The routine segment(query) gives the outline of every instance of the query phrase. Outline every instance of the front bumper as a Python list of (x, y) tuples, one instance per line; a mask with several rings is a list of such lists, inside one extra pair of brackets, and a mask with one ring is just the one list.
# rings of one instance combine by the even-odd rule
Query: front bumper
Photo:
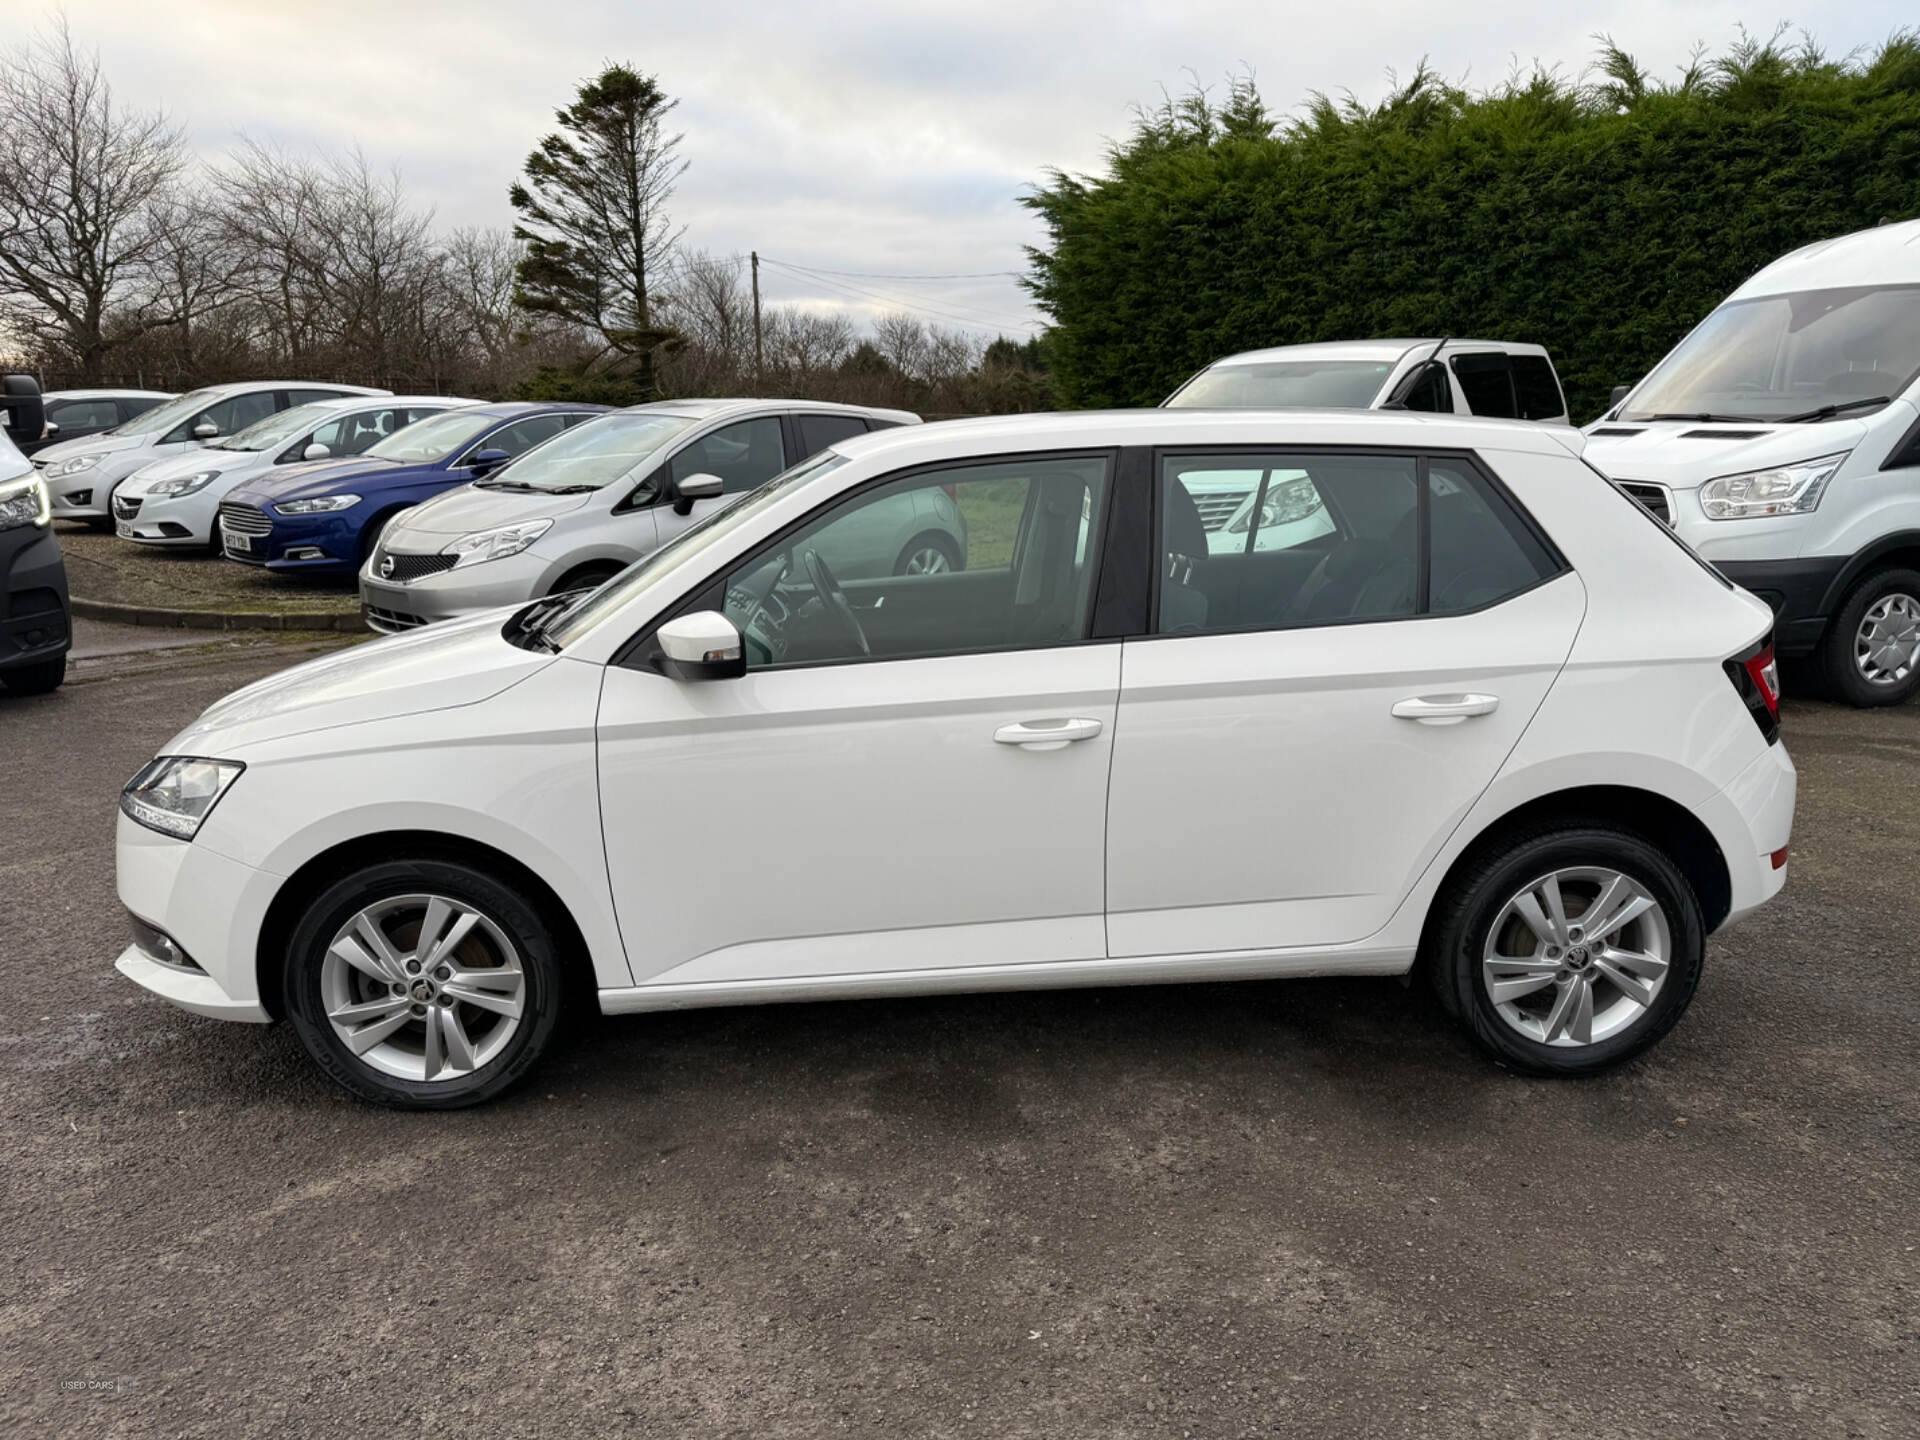
[(0, 532), (0, 669), (52, 660), (67, 652), (72, 642), (67, 578), (58, 541), (50, 527), (24, 526)]
[(261, 998), (257, 969), (259, 938), (269, 904), (282, 882), (281, 878), (234, 861), (197, 842), (185, 842), (144, 829), (121, 813), (116, 830), (117, 891), (126, 910), (173, 938), (204, 972), (200, 974), (161, 964), (133, 945), (115, 961), (120, 972), (152, 992), (195, 1013), (225, 1019), (263, 1023), (273, 1018)]
[(427, 624), (521, 603), (542, 594), (551, 563), (530, 551), (451, 570), (402, 584), (377, 577), (370, 566), (360, 573), (360, 590), (363, 617), (370, 628), (389, 635)]
[(1828, 603), (1848, 559), (1842, 556), (1787, 559), (1715, 562), (1718, 569), (1730, 580), (1756, 595), (1774, 610), (1776, 617), (1775, 646), (1779, 655), (1800, 656), (1814, 651), (1829, 620)]
[(194, 505), (199, 496), (153, 498), (128, 496), (123, 489), (114, 495), (110, 508), (117, 537), (148, 545), (185, 547), (208, 545), (212, 537), (212, 503)]

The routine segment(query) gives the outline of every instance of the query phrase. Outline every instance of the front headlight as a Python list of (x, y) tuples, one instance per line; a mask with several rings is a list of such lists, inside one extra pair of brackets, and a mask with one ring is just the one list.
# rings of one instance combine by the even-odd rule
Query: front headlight
[(465, 535), (445, 546), (440, 554), (458, 556), (454, 568), (521, 553), (550, 528), (553, 521), (549, 518), (520, 523)]
[[(1270, 485), (1259, 509), (1259, 524), (1262, 529), (1273, 528), (1307, 518), (1325, 504), (1309, 478), (1302, 478)], [(1243, 534), (1255, 518), (1251, 511), (1232, 523), (1229, 528), (1230, 533)]]
[(155, 759), (128, 782), (119, 801), (122, 811), (135, 822), (166, 835), (190, 841), (222, 795), (246, 767), (239, 762), (180, 756), (163, 756)]
[(0, 531), (29, 526), (46, 526), (50, 520), (49, 494), (44, 482), (38, 474), (29, 474), (0, 483)]
[(95, 467), (99, 462), (101, 457), (97, 454), (87, 454), (55, 462), (49, 466), (46, 473), (49, 478), (62, 478), (82, 473)]
[(166, 480), (154, 483), (146, 490), (146, 497), (150, 499), (190, 495), (204, 489), (218, 476), (219, 472), (198, 472), (182, 479)]
[(273, 508), (281, 514), (294, 515), (329, 513), (346, 509), (360, 503), (361, 497), (350, 494), (331, 495), (273, 503)]
[(1705, 483), (1698, 492), (1702, 509), (1709, 519), (1722, 520), (1812, 512), (1817, 507), (1829, 481), (1847, 457), (1846, 452), (1781, 467), (1716, 478)]

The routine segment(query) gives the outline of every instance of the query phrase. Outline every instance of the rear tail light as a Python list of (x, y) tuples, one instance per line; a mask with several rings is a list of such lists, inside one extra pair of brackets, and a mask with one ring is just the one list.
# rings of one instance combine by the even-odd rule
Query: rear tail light
[(1778, 739), (1780, 691), (1773, 637), (1769, 634), (1750, 650), (1725, 662), (1725, 669), (1769, 745)]

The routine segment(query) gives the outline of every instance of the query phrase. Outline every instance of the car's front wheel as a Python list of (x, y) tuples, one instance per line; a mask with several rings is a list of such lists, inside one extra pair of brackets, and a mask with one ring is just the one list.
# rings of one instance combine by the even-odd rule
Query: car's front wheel
[(1902, 568), (1879, 571), (1856, 585), (1839, 608), (1821, 647), (1824, 676), (1833, 695), (1861, 708), (1905, 703), (1920, 687), (1920, 572)]
[(1699, 980), (1704, 959), (1705, 925), (1690, 883), (1667, 855), (1634, 832), (1597, 823), (1538, 829), (1521, 835), (1471, 865), (1443, 896), (1429, 959), (1432, 978), (1449, 1010), (1461, 1017), (1480, 1044), (1508, 1067), (1533, 1074), (1577, 1076), (1597, 1072), (1645, 1050), (1668, 1032), (1688, 1007)]
[(487, 872), (449, 860), (419, 860), (379, 863), (337, 880), (310, 903), (295, 929), (286, 960), (285, 991), (288, 1012), (305, 1047), (324, 1071), (351, 1092), (378, 1103), (408, 1109), (451, 1109), (489, 1100), (514, 1084), (537, 1062), (552, 1040), (562, 1003), (562, 978), (554, 936), (534, 903)]

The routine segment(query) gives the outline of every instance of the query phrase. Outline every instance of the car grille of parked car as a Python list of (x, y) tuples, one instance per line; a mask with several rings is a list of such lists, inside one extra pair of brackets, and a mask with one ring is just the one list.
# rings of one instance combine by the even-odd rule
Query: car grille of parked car
[(363, 608), (363, 617), (370, 628), (383, 633), (390, 634), (418, 627), (427, 623), (425, 618), (366, 604)]
[(1226, 525), (1251, 491), (1245, 490), (1222, 491), (1208, 490), (1193, 495), (1204, 529), (1209, 532), (1216, 531)]
[(396, 583), (405, 584), (452, 569), (457, 562), (458, 556), (439, 554), (416, 554), (382, 551), (376, 556), (370, 572), (378, 578)]
[(238, 534), (252, 536), (261, 536), (269, 534), (274, 526), (271, 518), (262, 510), (253, 506), (235, 502), (223, 502), (218, 508), (218, 519), (224, 528)]
[(112, 500), (112, 513), (119, 520), (131, 520), (137, 515), (143, 502), (141, 498), (130, 498), (116, 494)]
[(1622, 481), (1617, 483), (1621, 490), (1637, 501), (1661, 522), (1671, 527), (1673, 523), (1671, 496), (1666, 487), (1657, 483)]

